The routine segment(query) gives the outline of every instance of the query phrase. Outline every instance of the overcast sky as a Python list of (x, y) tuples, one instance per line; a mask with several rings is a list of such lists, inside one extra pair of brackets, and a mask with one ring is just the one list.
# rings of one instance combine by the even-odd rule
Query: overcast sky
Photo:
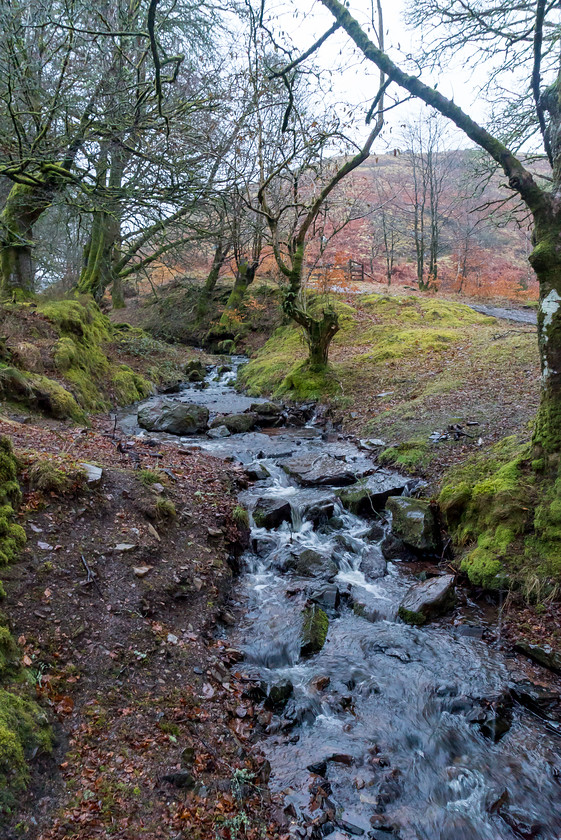
[[(357, 59), (349, 63), (349, 39), (345, 32), (337, 32), (324, 44), (314, 59), (322, 68), (333, 69), (334, 96), (341, 101), (351, 103), (357, 115), (365, 112), (367, 102), (375, 95), (378, 84), (378, 70), (369, 62)], [(278, 16), (276, 24), (286, 32), (290, 40), (302, 51), (308, 47), (333, 24), (333, 17), (318, 0), (270, 0), (267, 9)], [(438, 90), (468, 110), (475, 119), (485, 121), (486, 105), (477, 95), (477, 84), (483, 81), (484, 69), (475, 72), (464, 68), (459, 63), (455, 66), (447, 65), (446, 74), (431, 77), (428, 73), (423, 72), (423, 80), (430, 83), (438, 82)], [(385, 36), (385, 50), (403, 66), (407, 53), (414, 53), (420, 36), (406, 27), (403, 16), (407, 0), (382, 0)], [(400, 125), (427, 108), (416, 101), (402, 105), (387, 115), (384, 139), (377, 150), (382, 153), (384, 144), (389, 148), (399, 145)], [(351, 0), (350, 11), (366, 27), (370, 19), (370, 0)], [(452, 135), (451, 144), (464, 148), (471, 144), (463, 134)], [(363, 135), (367, 129), (357, 126), (358, 133)], [(342, 64), (347, 66), (343, 73), (338, 70)], [(390, 89), (397, 95), (397, 85)]]

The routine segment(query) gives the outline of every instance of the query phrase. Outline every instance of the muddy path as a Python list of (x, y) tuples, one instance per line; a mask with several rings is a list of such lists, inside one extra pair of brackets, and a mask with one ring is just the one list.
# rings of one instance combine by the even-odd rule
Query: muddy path
[[(310, 407), (304, 407), (309, 421), (297, 427), (284, 415), (275, 417), (275, 426), (212, 439), (202, 435), (180, 439), (180, 443), (243, 464), (252, 484), (238, 497), (250, 514), (252, 543), (243, 557), (232, 608), (236, 621), (224, 638), (244, 655), (238, 672), (260, 711), (255, 731), (271, 766), (270, 789), (284, 795), (286, 830), (292, 836), (338, 839), (362, 837), (408, 840), (484, 840), (561, 837), (561, 752), (559, 692), (552, 675), (502, 649), (498, 612), (485, 610), (457, 586), (456, 606), (443, 617), (422, 627), (410, 626), (398, 618), (399, 607), (412, 585), (450, 572), (434, 561), (393, 554), (387, 559), (391, 519), (383, 511), (386, 496), (416, 491), (402, 476), (377, 468), (373, 455), (319, 422)], [(234, 392), (235, 369), (218, 376), (214, 369), (203, 384), (187, 386), (174, 399), (207, 406), (213, 415), (247, 411), (256, 402)], [(341, 503), (340, 489), (365, 476), (371, 489), (369, 515), (356, 515)], [(322, 629), (310, 643), (310, 614), (328, 624), (325, 640)], [(142, 434), (132, 413), (120, 420), (123, 430)]]

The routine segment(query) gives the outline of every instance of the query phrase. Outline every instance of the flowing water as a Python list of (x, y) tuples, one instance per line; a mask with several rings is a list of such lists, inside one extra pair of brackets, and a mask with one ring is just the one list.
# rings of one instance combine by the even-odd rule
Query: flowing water
[[(302, 488), (282, 468), (283, 461), (292, 454), (330, 454), (351, 468), (363, 466), (365, 455), (354, 443), (313, 424), (313, 419), (306, 427), (274, 429), (211, 440), (203, 436), (183, 440), (217, 455), (264, 467), (264, 476), (239, 496), (251, 513), (260, 498), (289, 501), (293, 517), (272, 531), (256, 527), (252, 520), (252, 550), (245, 553), (235, 595), (241, 619), (228, 637), (245, 655), (239, 668), (266, 684), (291, 692), (264, 721), (263, 750), (272, 765), (270, 788), (283, 792), (296, 836), (350, 838), (357, 836), (407, 840), (497, 840), (501, 838), (561, 839), (561, 740), (554, 721), (544, 720), (518, 702), (502, 704), (504, 696), (519, 698), (533, 690), (526, 685), (531, 668), (485, 643), (473, 625), (473, 613), (415, 628), (396, 619), (399, 602), (415, 580), (400, 561), (385, 564), (380, 547), (385, 526), (372, 529), (373, 522), (345, 512), (331, 487)], [(216, 381), (212, 371), (205, 390), (187, 386), (176, 398), (207, 405), (212, 412), (244, 411), (253, 401), (233, 391), (234, 374), (226, 374)], [(307, 659), (300, 656), (302, 609), (314, 597), (329, 614), (329, 630), (323, 650)], [(312, 549), (338, 564), (330, 578), (299, 578), (286, 569), (303, 548)], [(318, 502), (335, 506), (329, 520), (317, 516)], [(123, 418), (121, 427), (138, 433), (133, 417)]]

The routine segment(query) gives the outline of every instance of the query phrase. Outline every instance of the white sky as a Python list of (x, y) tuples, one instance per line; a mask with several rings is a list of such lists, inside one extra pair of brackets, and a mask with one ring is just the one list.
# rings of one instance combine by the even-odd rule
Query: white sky
[[(337, 68), (349, 57), (349, 39), (345, 32), (338, 31), (326, 42), (315, 56), (315, 62), (323, 68), (334, 69), (333, 86), (336, 99), (353, 104), (355, 116), (366, 113), (364, 103), (372, 100), (378, 86), (378, 71), (369, 61), (356, 59), (344, 72), (337, 72)], [(333, 17), (318, 0), (271, 0), (267, 7), (270, 12), (278, 14), (277, 24), (300, 51), (304, 51), (333, 24)], [(438, 82), (439, 91), (466, 109), (476, 120), (485, 121), (486, 105), (477, 95), (478, 75), (483, 82), (484, 68), (480, 74), (464, 68), (459, 64), (455, 67), (448, 64), (445, 74), (432, 77), (423, 70), (422, 80), (431, 84)], [(419, 34), (407, 29), (403, 19), (406, 0), (382, 0), (385, 36), (385, 50), (403, 67), (407, 53), (413, 53), (419, 41)], [(377, 152), (399, 145), (400, 125), (419, 114), (425, 107), (415, 101), (400, 106), (387, 115), (383, 140), (378, 143)], [(362, 23), (367, 24), (370, 19), (370, 0), (351, 0), (350, 11)], [(451, 144), (465, 148), (471, 144), (464, 135), (456, 132)], [(362, 126), (357, 126), (358, 137), (367, 134), (362, 119)], [(394, 94), (399, 90), (395, 85), (391, 89)]]

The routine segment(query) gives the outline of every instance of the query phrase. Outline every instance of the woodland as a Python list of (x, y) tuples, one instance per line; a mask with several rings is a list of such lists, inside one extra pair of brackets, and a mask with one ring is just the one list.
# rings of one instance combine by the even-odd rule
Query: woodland
[[(213, 0), (0, 0), (0, 835), (7, 838), (296, 838), (557, 837), (555, 794), (543, 795), (551, 819), (516, 808), (510, 788), (486, 794), (483, 822), (436, 817), (427, 829), (407, 814), (439, 799), (402, 805), (404, 768), (387, 769), (383, 747), (371, 746), (368, 762), (341, 750), (310, 766), (305, 807), (274, 750), (282, 734), (304, 744), (293, 684), (256, 676), (240, 633), (252, 604), (245, 581), (276, 537), (289, 550), (307, 508), (271, 519), (270, 498), (284, 499), (286, 481), (258, 441), (296, 429), (321, 462), (338, 490), (309, 526), (355, 554), (359, 515), (381, 542), (384, 565), (400, 560), (413, 587), (446, 580), (460, 592), (430, 613), (401, 605), (391, 620), (411, 633), (481, 623), (481, 640), (501, 657), (523, 659), (533, 691), (478, 695), (476, 722), (484, 736), (491, 708), (495, 749), (522, 707), (546, 723), (551, 779), (558, 779), (561, 696), (561, 94), (559, 5), (545, 1), (423, 0), (404, 4), (400, 24), (381, 0), (374, 2)], [(323, 566), (286, 590), (286, 605), (303, 599), (300, 657), (319, 655), (341, 615), (386, 624), (351, 588), (327, 608), (307, 581), (333, 586), (335, 573)], [(358, 770), (349, 785), (369, 810), (365, 825), (332, 793), (348, 770), (368, 764), (378, 773), (374, 799)], [(402, 491), (435, 539), (429, 548), (399, 532)], [(337, 696), (339, 715), (352, 711), (360, 693), (353, 676)], [(379, 505), (360, 483), (377, 474), (394, 483)], [(301, 490), (332, 484), (280, 465)], [(469, 81), (471, 93), (454, 96), (446, 75), (454, 68)], [(366, 458), (376, 465), (349, 477), (334, 467)], [(314, 673), (312, 695), (324, 697), (330, 678)], [(253, 486), (271, 478), (273, 488), (255, 502)], [(213, 387), (227, 408), (212, 408)], [(319, 428), (319, 451), (308, 441)]]

